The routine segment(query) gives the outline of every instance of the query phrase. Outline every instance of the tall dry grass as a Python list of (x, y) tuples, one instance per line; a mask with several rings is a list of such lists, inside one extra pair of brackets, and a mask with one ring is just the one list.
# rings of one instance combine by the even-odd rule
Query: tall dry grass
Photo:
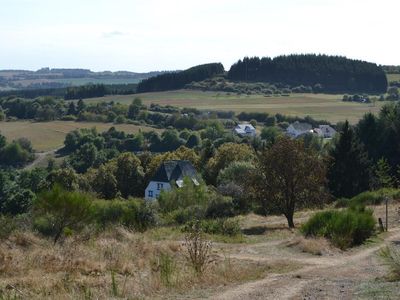
[(210, 290), (224, 285), (258, 278), (267, 274), (272, 267), (265, 264), (259, 263), (228, 260), (215, 253), (211, 253), (213, 257), (213, 262), (201, 276), (195, 274), (192, 267), (187, 263), (183, 244), (179, 241), (153, 241), (145, 234), (132, 232), (122, 228), (114, 228), (88, 238), (87, 234), (66, 239), (63, 243), (54, 245), (51, 240), (44, 239), (30, 232), (16, 232), (0, 244), (0, 298), (23, 299), (98, 299), (121, 298), (138, 299), (155, 298), (172, 298), (176, 296), (201, 291), (206, 287)]

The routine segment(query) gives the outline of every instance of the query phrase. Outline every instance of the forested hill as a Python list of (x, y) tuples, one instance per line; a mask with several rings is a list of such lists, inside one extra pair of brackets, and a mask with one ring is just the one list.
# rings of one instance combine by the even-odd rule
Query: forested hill
[(345, 92), (382, 93), (386, 92), (388, 83), (384, 70), (375, 64), (358, 60), (348, 59), (344, 57), (337, 56), (317, 55), (311, 54), (309, 55), (297, 55), (281, 56), (274, 58), (265, 57), (261, 58), (257, 57), (245, 58), (239, 61), (232, 66), (228, 73), (228, 78), (232, 80), (243, 81), (254, 81), (286, 84), (292, 86), (304, 85), (313, 87), (318, 84), (318, 89), (327, 92)]
[(193, 67), (189, 69), (179, 72), (162, 74), (157, 76), (146, 79), (139, 83), (137, 90), (138, 93), (171, 90), (184, 88), (185, 85), (190, 83), (194, 81), (201, 81), (208, 78), (212, 77), (215, 75), (224, 73), (224, 66), (220, 63), (211, 63)]

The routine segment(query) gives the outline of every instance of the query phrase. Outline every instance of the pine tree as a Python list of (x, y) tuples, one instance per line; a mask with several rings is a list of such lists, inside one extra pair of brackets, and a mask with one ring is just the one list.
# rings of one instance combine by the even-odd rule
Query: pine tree
[(337, 197), (352, 197), (370, 188), (372, 175), (371, 170), (371, 164), (367, 154), (364, 150), (362, 145), (355, 136), (354, 132), (347, 121), (346, 121), (340, 134), (340, 136), (334, 147), (330, 152), (330, 161), (328, 169), (328, 173), (329, 187), (333, 195)]
[(378, 187), (381, 188), (392, 188), (394, 184), (394, 179), (391, 175), (391, 169), (388, 163), (387, 159), (383, 158), (379, 159), (376, 165), (375, 170), (375, 174), (377, 181)]

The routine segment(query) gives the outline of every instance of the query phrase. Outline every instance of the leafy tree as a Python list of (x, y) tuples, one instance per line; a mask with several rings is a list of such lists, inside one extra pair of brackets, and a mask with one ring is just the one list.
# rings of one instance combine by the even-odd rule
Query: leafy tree
[(340, 133), (339, 138), (330, 152), (330, 160), (328, 168), (328, 175), (329, 187), (332, 193), (337, 197), (347, 197), (349, 198), (369, 189), (371, 182), (371, 165), (367, 154), (358, 140), (348, 122), (346, 121)]
[(221, 170), (227, 167), (231, 163), (235, 161), (251, 161), (255, 159), (255, 154), (253, 150), (246, 144), (242, 144), (226, 143), (221, 146), (216, 150), (215, 154), (208, 162), (206, 168), (206, 178), (208, 182), (215, 185), (217, 180), (218, 175)]
[(194, 133), (192, 133), (188, 138), (185, 146), (189, 148), (194, 148), (201, 145), (201, 140), (198, 134)]
[(270, 145), (274, 144), (278, 137), (280, 137), (282, 134), (280, 130), (278, 128), (274, 127), (264, 127), (261, 132), (261, 137), (264, 141), (265, 139), (269, 145)]
[(259, 168), (261, 176), (259, 180), (259, 185), (256, 192), (264, 212), (275, 212), (282, 213), (286, 217), (289, 228), (294, 228), (295, 224), (293, 218), (295, 210), (317, 204), (321, 204), (325, 179), (325, 166), (316, 153), (309, 148), (306, 148), (301, 140), (292, 140), (287, 137), (282, 137), (270, 148), (265, 150), (259, 158)]
[(92, 189), (102, 198), (107, 199), (113, 199), (117, 197), (118, 193), (118, 185), (117, 180), (114, 175), (115, 170), (111, 170), (110, 165), (106, 166), (102, 165), (97, 169), (91, 169), (87, 172), (86, 176)]
[(54, 170), (50, 172), (47, 178), (47, 179), (51, 185), (57, 185), (67, 190), (72, 191), (78, 190), (80, 185), (81, 180), (80, 176), (76, 173), (74, 169), (70, 167), (62, 167), (62, 168)]
[(89, 221), (91, 214), (92, 198), (87, 194), (75, 191), (67, 191), (56, 185), (49, 191), (42, 192), (34, 202), (33, 204), (35, 215), (46, 220), (51, 228), (50, 232), (53, 237), (55, 244), (60, 238), (66, 229), (73, 230), (78, 230)]
[(129, 107), (128, 112), (128, 118), (133, 119), (137, 119), (138, 115), (139, 115), (140, 111), (143, 107), (143, 104), (141, 99), (136, 97), (132, 102)]
[(111, 163), (115, 163), (115, 176), (117, 183), (118, 190), (120, 191), (122, 196), (126, 198), (130, 196), (142, 196), (145, 188), (143, 183), (144, 179), (144, 172), (140, 161), (134, 154), (130, 153), (123, 153)]

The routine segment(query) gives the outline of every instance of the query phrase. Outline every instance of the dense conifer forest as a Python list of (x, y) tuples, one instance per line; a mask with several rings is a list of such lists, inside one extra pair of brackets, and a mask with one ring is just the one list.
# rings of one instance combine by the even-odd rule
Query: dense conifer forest
[(388, 85), (385, 73), (383, 69), (375, 64), (357, 60), (348, 59), (344, 57), (337, 56), (317, 55), (311, 54), (309, 55), (299, 55), (279, 56), (275, 58), (263, 57), (246, 57), (233, 65), (228, 73), (228, 78), (232, 80), (243, 81), (255, 81), (275, 83), (283, 83), (292, 86), (305, 85), (313, 87), (318, 86), (319, 90), (326, 92), (351, 92), (374, 93), (382, 93), (386, 91)]
[(208, 78), (212, 77), (216, 75), (224, 73), (224, 66), (220, 63), (211, 63), (193, 67), (189, 69), (179, 72), (162, 74), (155, 77), (149, 78), (140, 82), (137, 88), (138, 93), (159, 91), (172, 90), (184, 88), (185, 85), (190, 83), (194, 81), (201, 81)]

